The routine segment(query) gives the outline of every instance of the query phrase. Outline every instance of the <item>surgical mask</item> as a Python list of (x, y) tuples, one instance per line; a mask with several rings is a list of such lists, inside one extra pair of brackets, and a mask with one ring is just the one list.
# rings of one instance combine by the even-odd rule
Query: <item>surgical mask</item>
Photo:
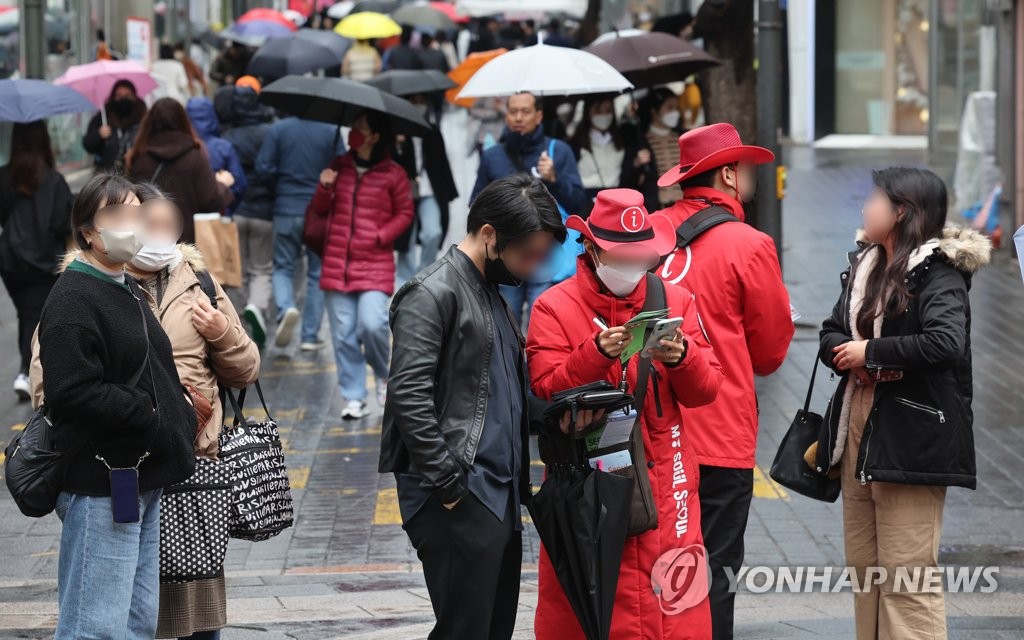
[(365, 144), (367, 136), (360, 130), (353, 128), (349, 130), (348, 139), (348, 146), (350, 150), (354, 151), (359, 149)]
[(591, 123), (594, 128), (601, 131), (608, 131), (613, 122), (613, 114), (599, 114), (591, 117)]
[(500, 256), (493, 259), (489, 256), (490, 247), (485, 245), (485, 255), (484, 276), (486, 281), (492, 284), (499, 285), (506, 285), (516, 287), (521, 286), (523, 281), (510, 272)]
[(144, 244), (139, 252), (130, 262), (133, 267), (148, 272), (157, 272), (169, 267), (176, 265), (180, 258), (180, 252), (175, 242), (172, 241), (168, 243)]
[(626, 296), (633, 292), (646, 275), (647, 269), (635, 266), (623, 267), (613, 267), (602, 263), (594, 257), (596, 275), (609, 291), (615, 296), (621, 298)]
[(143, 245), (134, 229), (122, 230), (116, 230), (97, 228), (98, 235), (104, 246), (104, 253), (108, 259), (115, 263), (126, 263), (138, 254)]
[(663, 114), (661, 117), (661, 121), (666, 128), (673, 129), (679, 125), (681, 113), (677, 110)]

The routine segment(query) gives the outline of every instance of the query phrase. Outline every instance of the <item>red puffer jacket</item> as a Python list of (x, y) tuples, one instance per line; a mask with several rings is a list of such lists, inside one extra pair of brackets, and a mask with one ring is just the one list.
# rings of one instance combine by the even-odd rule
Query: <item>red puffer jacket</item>
[(330, 167), (339, 173), (332, 189), (318, 185), (311, 204), (312, 213), (323, 216), (330, 215), (322, 266), (321, 289), (349, 293), (368, 291), (380, 291), (390, 295), (394, 289), (395, 269), (393, 243), (412, 223), (414, 211), (408, 178), (404, 170), (389, 158), (379, 161), (359, 177), (353, 155), (351, 152), (336, 159)]
[[(700, 524), (699, 470), (691, 450), (677, 405), (698, 406), (714, 401), (723, 379), (721, 367), (700, 329), (693, 297), (681, 287), (666, 286), (666, 301), (672, 317), (682, 316), (689, 349), (682, 363), (670, 368), (655, 362), (644, 405), (641, 423), (652, 493), (658, 506), (658, 528), (627, 539), (620, 567), (610, 637), (619, 640), (709, 640), (711, 636), (710, 608), (705, 593), (655, 593), (651, 577), (660, 556), (703, 543)], [(534, 394), (546, 400), (559, 391), (603, 379), (618, 384), (623, 370), (617, 359), (607, 359), (598, 349), (595, 338), (599, 332), (592, 318), (599, 317), (609, 326), (620, 326), (643, 309), (647, 286), (644, 280), (631, 295), (618, 299), (602, 289), (586, 257), (580, 257), (576, 275), (543, 293), (533, 308), (527, 342), (527, 358)], [(584, 635), (543, 547), (539, 565), (539, 589), (534, 632), (538, 640), (583, 640)], [(627, 381), (632, 389), (636, 386), (638, 357), (628, 362)]]

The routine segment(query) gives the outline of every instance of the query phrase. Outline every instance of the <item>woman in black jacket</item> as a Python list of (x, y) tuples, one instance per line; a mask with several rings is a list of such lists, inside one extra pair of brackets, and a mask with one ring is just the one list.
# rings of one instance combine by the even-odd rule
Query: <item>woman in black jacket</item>
[(87, 152), (94, 156), (94, 164), (97, 171), (123, 171), (125, 156), (133, 144), (143, 118), (146, 113), (146, 104), (138, 98), (135, 85), (131, 81), (122, 79), (117, 81), (112, 87), (110, 96), (104, 106), (105, 114), (96, 114), (90, 121), (83, 139), (83, 146)]
[(31, 339), (39, 320), (43, 306), (56, 279), (60, 257), (64, 252), (70, 231), (69, 219), (72, 196), (66, 181), (56, 170), (50, 139), (45, 120), (13, 125), (9, 163), (0, 169), (0, 276), (16, 308), (18, 317), (18, 343), (21, 359), (20, 370), (14, 382), (14, 389), (21, 401), (29, 400), (30, 384), (28, 375), (31, 358)]
[[(989, 260), (991, 245), (987, 238), (972, 231), (945, 227), (948, 202), (945, 184), (932, 172), (911, 168), (891, 168), (873, 173), (875, 187), (863, 209), (864, 229), (860, 250), (850, 254), (850, 267), (842, 276), (843, 290), (830, 319), (826, 320), (821, 331), (820, 358), (843, 378), (831, 402), (817, 450), (809, 452), (819, 472), (841, 474), (844, 503), (844, 534), (847, 565), (856, 569), (864, 589), (854, 594), (857, 638), (946, 638), (946, 622), (942, 592), (920, 581), (916, 589), (893, 590), (897, 572), (936, 572), (946, 486), (976, 487), (972, 423), (972, 381), (969, 289), (972, 275)], [(864, 583), (866, 567), (880, 567), (886, 575), (866, 573), (875, 584)]]
[(134, 280), (125, 276), (124, 266), (143, 246), (136, 235), (143, 222), (133, 185), (121, 176), (97, 175), (83, 188), (72, 208), (73, 234), (82, 254), (68, 263), (45, 305), (38, 331), (44, 402), (53, 428), (54, 448), (69, 455), (68, 470), (55, 508), (62, 526), (58, 575), (59, 615), (55, 637), (59, 640), (88, 637), (154, 638), (156, 633), (159, 598), (159, 503), (162, 489), (190, 477), (196, 465), (192, 445), (198, 422), (177, 375), (171, 344)]

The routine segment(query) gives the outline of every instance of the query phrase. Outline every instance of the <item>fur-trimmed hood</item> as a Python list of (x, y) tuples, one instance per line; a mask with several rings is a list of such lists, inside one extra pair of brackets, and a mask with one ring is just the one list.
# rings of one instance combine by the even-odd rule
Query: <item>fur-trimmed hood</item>
[[(953, 226), (946, 226), (943, 231), (943, 238), (930, 241), (917, 251), (908, 264), (908, 271), (911, 271), (938, 250), (949, 264), (966, 275), (972, 275), (991, 262), (992, 241), (983, 234), (972, 229)], [(867, 241), (864, 230), (860, 229), (857, 233), (856, 241), (862, 250), (872, 246)]]
[[(182, 255), (183, 261), (189, 264), (193, 271), (198, 272), (207, 270), (206, 265), (200, 250), (195, 245), (186, 243), (179, 243), (178, 248)], [(82, 251), (76, 248), (70, 250), (65, 253), (59, 268), (59, 273), (63, 273), (70, 264), (81, 255)]]

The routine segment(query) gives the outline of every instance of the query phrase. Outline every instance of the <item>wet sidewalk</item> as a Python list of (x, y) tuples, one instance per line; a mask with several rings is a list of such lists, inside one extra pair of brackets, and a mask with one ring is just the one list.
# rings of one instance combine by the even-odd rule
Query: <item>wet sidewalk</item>
[[(227, 559), (230, 628), (222, 636), (228, 640), (359, 638), (425, 638), (433, 618), (416, 557), (400, 525), (392, 477), (376, 474), (380, 413), (358, 423), (342, 423), (332, 356), (328, 350), (312, 355), (272, 350), (265, 354), (263, 380), (273, 414), (282, 427), (297, 507), (296, 526), (271, 541), (255, 544), (232, 541)], [(871, 186), (869, 168), (896, 163), (923, 164), (923, 155), (911, 152), (816, 151), (803, 148), (789, 150), (790, 180), (784, 215), (784, 270), (793, 301), (803, 317), (787, 361), (777, 374), (758, 383), (762, 415), (754, 500), (746, 540), (746, 566), (843, 565), (841, 504), (825, 505), (786, 492), (765, 477), (776, 447), (802, 401), (816, 348), (817, 326), (838, 296), (838, 278), (859, 222), (861, 202)], [(1016, 262), (1000, 254), (994, 264), (977, 276), (972, 294), (976, 394), (974, 402), (979, 479), (978, 491), (949, 490), (940, 560), (949, 566), (1000, 566), (998, 592), (991, 594), (951, 594), (946, 598), (952, 639), (1020, 638), (1024, 633), (1024, 436), (1020, 389), (1024, 386), (1024, 327), (1013, 312), (1024, 308), (1024, 290)], [(7, 551), (0, 575), (0, 639), (51, 637), (56, 611), (56, 573), (60, 523), (52, 516), (35, 521), (21, 516), (5, 492), (0, 492), (0, 545)], [(852, 599), (848, 594), (740, 593), (737, 603), (737, 639), (853, 638)], [(0, 313), (0, 433), (5, 439), (28, 418), (29, 408), (15, 403), (8, 389), (17, 367), (14, 312), (6, 296), (1, 296)], [(531, 638), (536, 589), (537, 538), (528, 525), (518, 638)], [(815, 408), (822, 411), (834, 384), (825, 375), (815, 393)]]

